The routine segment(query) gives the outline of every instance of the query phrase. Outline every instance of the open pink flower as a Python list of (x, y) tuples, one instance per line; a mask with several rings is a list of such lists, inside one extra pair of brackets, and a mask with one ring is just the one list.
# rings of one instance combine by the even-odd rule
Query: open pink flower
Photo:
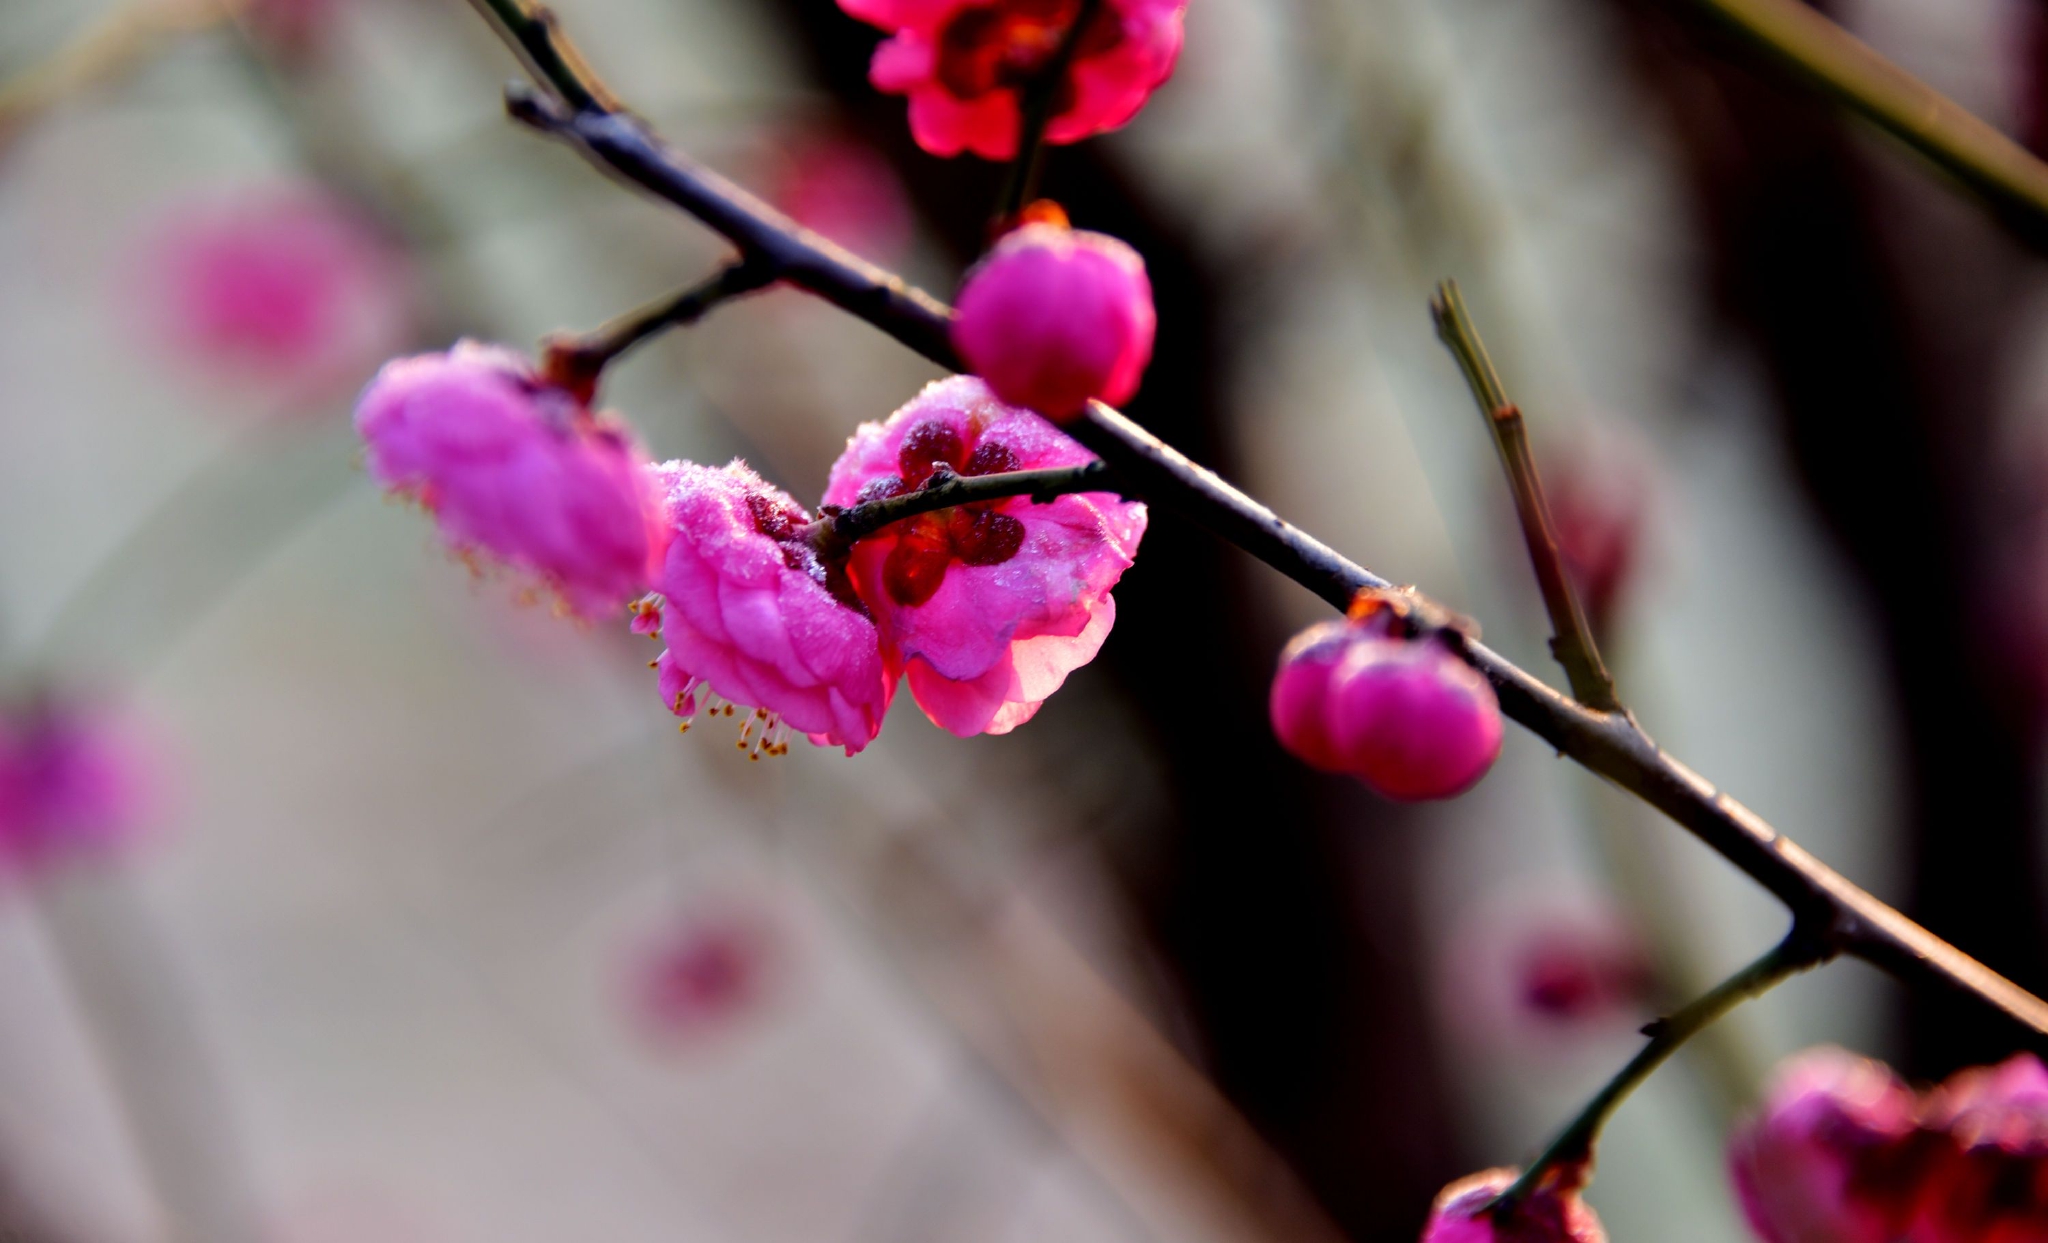
[(1421, 1243), (1607, 1243), (1605, 1229), (1578, 1192), (1586, 1174), (1584, 1166), (1564, 1166), (1512, 1206), (1496, 1205), (1496, 1199), (1516, 1181), (1517, 1170), (1504, 1168), (1483, 1171), (1449, 1184), (1437, 1196), (1421, 1237)]
[[(1046, 67), (1081, 8), (1081, 0), (839, 0), (846, 13), (893, 33), (876, 51), (869, 80), (881, 91), (908, 96), (911, 132), (920, 146), (937, 156), (953, 156), (966, 149), (987, 159), (1008, 159), (1016, 154), (1020, 124), (1019, 90)], [(1071, 143), (1125, 125), (1172, 72), (1182, 45), (1185, 0), (1103, 0), (1090, 27), (1083, 33), (1065, 83), (1060, 87), (1045, 137), (1050, 143)]]
[(405, 268), (398, 252), (378, 230), (347, 204), (314, 187), (289, 185), (249, 190), (183, 207), (172, 214), (151, 240), (143, 302), (153, 331), (179, 360), (242, 380), (281, 386), (309, 399), (355, 384), (377, 358), (397, 346), (409, 330), (411, 318)]
[(464, 341), (449, 352), (393, 360), (380, 371), (360, 399), (354, 418), (372, 477), (394, 493), (416, 501), (433, 514), (447, 541), (461, 552), (487, 552), (553, 590), (567, 609), (587, 619), (614, 612), (647, 588), (667, 542), (658, 483), (640, 443), (620, 420), (591, 412), (566, 391), (538, 379), (527, 359), (512, 350)]
[[(961, 736), (1007, 733), (1030, 718), (1072, 671), (1092, 660), (1115, 621), (1112, 588), (1133, 559), (1147, 522), (1145, 506), (1104, 493), (1064, 495), (1045, 505), (1018, 496), (909, 518), (856, 545), (849, 562), (854, 587), (873, 612), (890, 660), (904, 669), (913, 697), (934, 723)], [(1083, 464), (1093, 456), (1038, 415), (1001, 404), (975, 377), (956, 377), (931, 384), (883, 423), (863, 423), (832, 470), (824, 502), (844, 507), (922, 487), (940, 467), (967, 476)]]
[(110, 714), (39, 699), (21, 710), (0, 718), (0, 871), (31, 871), (65, 859), (105, 857), (120, 850), (144, 832), (157, 808), (159, 785), (154, 756), (130, 722)]
[(788, 496), (737, 461), (721, 469), (675, 461), (660, 467), (672, 540), (655, 586), (663, 597), (661, 633), (668, 649), (658, 661), (664, 702), (686, 720), (702, 706), (701, 692), (758, 709), (741, 740), (744, 747), (758, 726), (755, 754), (776, 751), (787, 729), (807, 734), (815, 744), (843, 746), (850, 756), (877, 736), (894, 691), (895, 673), (885, 665), (877, 629), (842, 580), (837, 582), (798, 531), (812, 518)]
[(1901, 1235), (1919, 1179), (1909, 1176), (1917, 1099), (1884, 1065), (1833, 1047), (1811, 1049), (1786, 1062), (1774, 1077), (1761, 1111), (1737, 1131), (1730, 1144), (1730, 1171), (1744, 1212), (1756, 1234), (1768, 1243), (1890, 1243)]
[(1134, 394), (1153, 350), (1157, 318), (1142, 258), (1128, 244), (1107, 235), (1070, 229), (1063, 221), (1027, 223), (1005, 235), (963, 279), (950, 337), (966, 363), (1001, 399), (1063, 422), (1080, 413), (1091, 398), (1118, 405)]

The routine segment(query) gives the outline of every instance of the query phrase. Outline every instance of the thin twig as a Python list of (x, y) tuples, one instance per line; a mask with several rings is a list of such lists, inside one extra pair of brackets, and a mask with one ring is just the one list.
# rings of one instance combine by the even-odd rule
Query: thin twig
[(1612, 677), (1601, 658), (1591, 628), (1566, 571), (1521, 412), (1508, 397), (1454, 281), (1444, 281), (1430, 307), (1439, 335), (1460, 365), (1496, 445), (1511, 486), (1518, 518), (1552, 629), (1550, 649), (1566, 673), (1575, 699), (1598, 712), (1622, 710)]
[(587, 401), (592, 397), (604, 369), (621, 354), (663, 330), (691, 325), (722, 303), (766, 287), (778, 279), (773, 267), (744, 258), (731, 262), (702, 282), (619, 316), (586, 334), (557, 334), (542, 341), (540, 370), (547, 378), (574, 391)]
[(1000, 196), (994, 222), (998, 230), (1012, 220), (1035, 195), (1043, 163), (1045, 135), (1060, 93), (1088, 27), (1101, 7), (1101, 0), (1081, 0), (1076, 17), (1064, 33), (1053, 55), (1020, 93), (1020, 119), (1017, 149)]
[(1860, 115), (1929, 160), (1982, 200), (2022, 237), (2038, 246), (2048, 239), (2048, 166), (2009, 137), (1900, 67), (1801, 0), (1680, 0), (1824, 95)]
[(841, 555), (853, 544), (900, 520), (954, 506), (1024, 495), (1043, 505), (1065, 494), (1118, 491), (1106, 465), (1098, 460), (1076, 466), (964, 476), (945, 469), (936, 470), (925, 485), (916, 490), (842, 509), (829, 507), (800, 534), (828, 558)]
[(1819, 965), (1833, 956), (1833, 951), (1795, 924), (1793, 931), (1768, 952), (1680, 1010), (1645, 1027), (1649, 1042), (1595, 1095), (1527, 1170), (1495, 1200), (1495, 1205), (1506, 1208), (1542, 1185), (1553, 1171), (1591, 1158), (1600, 1131), (1622, 1101), (1687, 1041), (1736, 1006), (1764, 993), (1794, 975)]
[[(1660, 749), (1627, 715), (1590, 710), (1474, 640), (1463, 645), (1464, 656), (1493, 684), (1505, 713), (1564, 754), (1658, 808), (1776, 896), (1826, 945), (1870, 962), (1910, 984), (1941, 986), (1976, 997), (2030, 1030), (2035, 1044), (2048, 1049), (2048, 1005), (1958, 950), (1840, 875)], [(811, 233), (656, 138), (636, 118), (595, 107), (577, 111), (517, 88), (507, 94), (513, 112), (576, 144), (596, 166), (688, 212), (741, 249), (782, 265), (787, 281), (835, 304), (943, 367), (960, 369), (948, 339), (951, 307)], [(1394, 585), (1339, 554), (1099, 401), (1064, 430), (1104, 460), (1127, 492), (1170, 509), (1264, 561), (1342, 611), (1361, 589)], [(520, 0), (472, 0), (495, 15), (524, 13)], [(523, 41), (534, 32), (515, 20), (507, 22)]]

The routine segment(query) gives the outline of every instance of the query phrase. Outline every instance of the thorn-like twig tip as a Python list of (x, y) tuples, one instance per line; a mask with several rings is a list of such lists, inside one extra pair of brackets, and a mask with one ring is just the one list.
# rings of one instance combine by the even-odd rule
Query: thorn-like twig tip
[(525, 82), (514, 81), (507, 84), (504, 93), (505, 110), (511, 118), (534, 129), (551, 134), (561, 132), (571, 120), (558, 101)]

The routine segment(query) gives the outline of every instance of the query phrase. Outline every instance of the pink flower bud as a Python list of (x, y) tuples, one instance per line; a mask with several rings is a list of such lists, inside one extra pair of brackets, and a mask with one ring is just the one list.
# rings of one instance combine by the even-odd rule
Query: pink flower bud
[(449, 544), (461, 552), (486, 552), (553, 591), (566, 609), (587, 619), (613, 613), (647, 588), (667, 542), (658, 483), (639, 441), (620, 420), (593, 413), (566, 391), (539, 380), (527, 360), (512, 350), (464, 341), (449, 351), (388, 362), (364, 392), (354, 414), (371, 476), (393, 493), (416, 501), (432, 514)]
[(2041, 1243), (2048, 1238), (2048, 1072), (2032, 1054), (2020, 1054), (1998, 1066), (1961, 1071), (1930, 1094), (1922, 1109), (1921, 1128), (1937, 1142), (1936, 1153), (1922, 1162), (1917, 1214), (1906, 1236), (1910, 1243)]
[(161, 783), (155, 755), (132, 723), (122, 717), (41, 699), (0, 717), (0, 871), (31, 872), (68, 859), (104, 858), (119, 851), (143, 833), (161, 804)]
[(657, 663), (663, 701), (686, 722), (715, 695), (756, 710), (742, 725), (740, 746), (756, 755), (779, 753), (789, 730), (807, 734), (816, 745), (839, 745), (852, 755), (877, 737), (894, 691), (896, 671), (885, 662), (877, 629), (842, 576), (823, 564), (800, 530), (812, 519), (806, 511), (739, 461), (720, 469), (673, 461), (660, 468), (673, 538), (656, 584), (662, 596), (660, 627), (667, 650)]
[(1437, 1196), (1421, 1237), (1421, 1243), (1607, 1243), (1604, 1227), (1577, 1191), (1584, 1176), (1583, 1167), (1567, 1168), (1510, 1206), (1495, 1206), (1496, 1198), (1514, 1183), (1518, 1171), (1505, 1168), (1482, 1171), (1450, 1184)]
[[(840, 0), (841, 9), (892, 34), (875, 52), (869, 79), (880, 91), (908, 96), (910, 129), (919, 146), (936, 155), (953, 156), (965, 149), (990, 160), (1008, 160), (1016, 154), (1021, 123), (1019, 89), (1033, 81), (1052, 59), (1081, 8), (1081, 0)], [(1058, 91), (1044, 138), (1054, 144), (1072, 143), (1127, 123), (1172, 72), (1183, 42), (1183, 15), (1188, 0), (1103, 0), (1090, 27), (1082, 33), (1066, 79)]]
[(1316, 624), (1298, 635), (1284, 648), (1269, 696), (1269, 714), (1276, 736), (1289, 751), (1311, 766), (1327, 773), (1345, 772), (1345, 759), (1331, 739), (1326, 710), (1328, 688), (1336, 669), (1350, 649), (1355, 635), (1354, 624), (1341, 619)]
[(1151, 289), (1141, 257), (1125, 243), (1102, 234), (1074, 230), (1056, 223), (1031, 223), (1007, 233), (967, 275), (960, 290), (951, 339), (965, 362), (1004, 401), (1061, 420), (1077, 416), (1090, 398), (1119, 405), (1134, 393), (1153, 350), (1156, 322)]
[(1737, 1131), (1730, 1144), (1730, 1172), (1744, 1212), (1754, 1230), (1767, 1243), (1889, 1243), (1898, 1238), (1912, 1207), (1915, 1097), (1885, 1066), (1833, 1047), (1808, 1050), (1787, 1061), (1777, 1072), (1760, 1112)]
[(1333, 674), (1327, 693), (1326, 714), (1331, 742), (1351, 773), (1384, 797), (1401, 800), (1440, 799), (1460, 794), (1483, 776), (1498, 755), (1504, 733), (1497, 700), (1487, 680), (1436, 637), (1401, 639), (1373, 633), (1361, 633)]
[[(913, 698), (935, 724), (961, 736), (1006, 733), (1030, 719), (1071, 672), (1092, 660), (1115, 623), (1114, 585), (1133, 560), (1147, 523), (1146, 507), (1110, 493), (1078, 493), (1042, 505), (1022, 496), (940, 510), (901, 521), (854, 546), (848, 567), (854, 587), (871, 610), (892, 666), (903, 669)], [(1094, 457), (1039, 415), (999, 403), (979, 378), (955, 377), (929, 385), (884, 422), (861, 425), (832, 469), (824, 503), (845, 507), (921, 487), (942, 469), (966, 476), (1079, 465)]]

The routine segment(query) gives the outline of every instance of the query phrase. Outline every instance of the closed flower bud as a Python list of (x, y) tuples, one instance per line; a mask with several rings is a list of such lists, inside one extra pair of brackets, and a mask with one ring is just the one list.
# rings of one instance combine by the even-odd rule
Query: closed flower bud
[(1330, 736), (1325, 710), (1328, 688), (1336, 668), (1351, 648), (1355, 626), (1340, 619), (1315, 625), (1297, 635), (1283, 651), (1269, 697), (1269, 713), (1274, 732), (1284, 747), (1310, 766), (1326, 772), (1344, 772), (1346, 765)]
[(1062, 223), (1032, 222), (1004, 236), (966, 277), (960, 291), (951, 340), (967, 364), (1006, 403), (1031, 409), (1057, 421), (1076, 417), (1091, 398), (1118, 405), (1134, 394), (1153, 350), (1156, 321), (1151, 289), (1141, 257), (1127, 244), (1106, 235), (1070, 229)]

